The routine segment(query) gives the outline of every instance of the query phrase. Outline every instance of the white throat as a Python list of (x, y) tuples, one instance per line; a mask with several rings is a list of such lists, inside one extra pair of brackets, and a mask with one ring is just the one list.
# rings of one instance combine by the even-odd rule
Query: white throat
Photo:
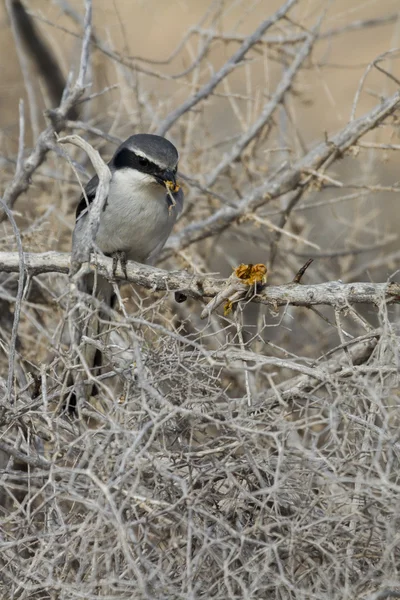
[(126, 253), (128, 259), (145, 262), (160, 242), (164, 243), (168, 236), (175, 221), (176, 215), (172, 215), (168, 209), (166, 189), (151, 176), (132, 169), (119, 169), (114, 172), (110, 184), (110, 188), (106, 206), (101, 217), (100, 225), (95, 241), (104, 253), (112, 253), (122, 249)]

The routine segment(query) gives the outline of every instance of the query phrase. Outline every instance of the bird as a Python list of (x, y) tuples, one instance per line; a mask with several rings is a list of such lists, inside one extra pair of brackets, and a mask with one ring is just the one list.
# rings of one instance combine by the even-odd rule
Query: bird
[[(131, 136), (118, 147), (108, 164), (111, 173), (111, 177), (108, 195), (103, 206), (98, 228), (94, 241), (95, 247), (105, 255), (121, 261), (122, 268), (126, 274), (126, 259), (146, 264), (154, 264), (169, 236), (183, 208), (184, 194), (177, 180), (177, 174), (179, 155), (175, 146), (165, 138), (154, 134), (140, 133)], [(72, 245), (80, 244), (83, 237), (87, 220), (99, 181), (96, 174), (86, 185), (77, 205), (75, 225), (72, 238)], [(81, 279), (80, 290), (94, 295), (111, 308), (115, 302), (112, 284), (100, 275), (86, 274)], [(86, 354), (86, 362), (89, 369), (99, 368), (102, 361), (99, 351), (95, 352), (89, 348)], [(89, 333), (94, 336), (100, 333), (99, 317)], [(107, 318), (104, 312), (103, 321)]]
[[(119, 146), (108, 165), (112, 174), (110, 184), (109, 193), (104, 206), (95, 240), (96, 245), (106, 256), (121, 252), (125, 253), (127, 259), (142, 263), (153, 264), (168, 238), (183, 206), (183, 193), (176, 180), (179, 155), (174, 145), (164, 137), (150, 134), (137, 134), (131, 136)], [(99, 178), (95, 175), (87, 184), (76, 209), (76, 223), (73, 234), (73, 244), (79, 243), (92, 202), (95, 196)]]

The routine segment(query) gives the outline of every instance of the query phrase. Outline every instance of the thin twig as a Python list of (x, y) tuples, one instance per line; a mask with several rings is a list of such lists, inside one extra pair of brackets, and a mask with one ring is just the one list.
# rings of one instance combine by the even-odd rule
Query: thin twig
[(243, 151), (250, 143), (254, 139), (259, 135), (262, 129), (266, 126), (279, 105), (280, 105), (288, 91), (292, 88), (296, 75), (313, 48), (322, 19), (322, 16), (302, 46), (296, 54), (292, 64), (285, 70), (273, 96), (265, 106), (257, 120), (245, 132), (233, 146), (207, 178), (205, 184), (206, 187), (212, 186), (215, 182), (220, 174), (230, 165), (231, 165), (241, 156)]
[[(23, 168), (13, 179), (4, 192), (3, 199), (8, 208), (12, 208), (19, 196), (28, 189), (33, 175), (37, 169), (43, 162), (49, 150), (54, 149), (54, 134), (59, 132), (63, 128), (65, 120), (70, 111), (77, 103), (85, 91), (84, 82), (88, 66), (89, 60), (90, 21), (91, 17), (91, 0), (86, 0), (86, 11), (85, 22), (89, 26), (84, 36), (79, 74), (77, 82), (71, 90), (67, 91), (58, 108), (47, 112), (51, 120), (51, 124), (38, 136), (34, 147), (30, 155), (24, 162)], [(0, 214), (0, 224), (6, 217), (5, 211)]]
[(190, 110), (202, 100), (208, 97), (220, 82), (240, 64), (249, 50), (255, 45), (268, 29), (285, 16), (288, 12), (297, 2), (297, 0), (287, 0), (282, 7), (278, 10), (270, 17), (262, 22), (252, 35), (248, 36), (243, 42), (239, 48), (231, 57), (205, 85), (190, 98), (183, 103), (165, 118), (158, 126), (157, 131), (157, 135), (164, 135), (180, 117)]
[(174, 253), (187, 247), (193, 243), (217, 234), (222, 231), (245, 214), (256, 210), (265, 204), (276, 198), (294, 190), (299, 186), (304, 186), (302, 179), (304, 171), (310, 169), (318, 169), (328, 161), (333, 161), (343, 156), (343, 153), (359, 140), (358, 139), (379, 125), (386, 118), (397, 110), (400, 105), (400, 91), (397, 92), (363, 116), (351, 122), (332, 138), (326, 140), (310, 151), (293, 165), (285, 169), (253, 190), (240, 201), (236, 207), (224, 207), (218, 210), (208, 217), (187, 226), (176, 235), (170, 238), (162, 255), (162, 259), (167, 258)]
[(26, 269), (20, 233), (12, 213), (1, 198), (0, 203), (12, 226), (18, 249), (18, 254), (17, 252), (19, 266), (18, 289), (15, 304), (14, 315), (11, 338), (8, 357), (8, 374), (7, 383), (8, 401), (12, 404), (14, 399), (13, 395), (15, 362), (16, 358), (16, 345), (21, 312), (21, 308), (24, 290), (24, 282), (26, 273)]
[(16, 176), (19, 176), (21, 174), (23, 167), (24, 143), (25, 141), (25, 128), (24, 107), (24, 103), (22, 99), (20, 99), (19, 104), (19, 135), (18, 150), (16, 166)]

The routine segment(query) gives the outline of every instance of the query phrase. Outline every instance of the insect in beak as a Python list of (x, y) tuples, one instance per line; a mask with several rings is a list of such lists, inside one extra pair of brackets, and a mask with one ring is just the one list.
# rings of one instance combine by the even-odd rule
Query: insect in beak
[(167, 193), (171, 201), (171, 205), (168, 207), (169, 213), (176, 205), (176, 201), (174, 197), (172, 192), (174, 192), (175, 193), (179, 191), (180, 187), (176, 182), (169, 180), (165, 181), (165, 183), (167, 191)]

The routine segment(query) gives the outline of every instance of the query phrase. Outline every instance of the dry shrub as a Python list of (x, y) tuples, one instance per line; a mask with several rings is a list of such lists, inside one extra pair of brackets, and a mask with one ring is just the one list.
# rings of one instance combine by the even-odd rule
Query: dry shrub
[[(396, 279), (398, 217), (391, 203), (399, 190), (395, 171), (396, 139), (397, 82), (389, 69), (398, 63), (395, 51), (375, 62), (386, 69), (374, 91), (382, 95), (381, 80), (386, 86), (382, 105), (375, 99), (359, 122), (345, 119), (338, 137), (323, 132), (335, 131), (329, 118), (308, 119), (330, 89), (320, 85), (322, 75), (328, 79), (342, 39), (350, 48), (355, 34), (372, 42), (382, 27), (395, 26), (397, 15), (369, 14), (363, 1), (335, 21), (327, 2), (300, 2), (284, 16), (284, 3), (272, 7), (283, 12), (258, 39), (254, 31), (272, 11), (271, 3), (214, 3), (165, 66), (119, 55), (120, 47), (112, 48), (98, 22), (93, 49), (93, 93), (103, 92), (85, 104), (78, 123), (60, 111), (48, 139), (59, 129), (82, 132), (109, 157), (114, 143), (137, 130), (167, 133), (179, 147), (187, 203), (175, 235), (164, 250), (162, 267), (203, 274), (220, 270), (227, 277), (238, 263), (267, 262), (271, 283), (287, 284), (310, 256), (316, 259), (301, 281), (322, 284), (323, 306), (257, 304), (250, 295), (225, 313), (220, 308), (201, 321), (202, 302), (196, 297), (177, 305), (171, 293), (128, 283), (117, 289), (118, 307), (107, 314), (104, 333), (91, 339), (73, 337), (77, 322), (86, 323), (99, 308), (97, 301), (78, 292), (61, 273), (47, 272), (20, 279), (6, 264), (11, 255), (1, 254), (0, 320), (1, 358), (1, 538), (1, 597), (20, 599), (130, 598), (158, 600), (186, 598), (369, 599), (400, 597), (399, 576), (399, 359), (398, 296), (379, 296), (374, 282)], [(25, 181), (23, 172), (4, 169), (5, 199), (14, 214), (17, 231), (4, 223), (2, 251), (69, 250), (74, 206), (80, 191), (67, 160), (34, 139), (24, 156), (37, 156), (38, 147), (47, 160), (32, 167), (33, 183), (24, 197), (11, 186)], [(337, 303), (329, 292), (329, 282), (340, 278), (345, 284), (366, 278), (376, 301), (363, 304)], [(77, 379), (96, 384), (97, 394), (75, 407), (65, 403)], [(87, 371), (83, 349), (89, 345), (102, 350), (105, 360), (101, 373)], [(65, 14), (57, 22), (49, 9), (50, 28), (69, 25), (81, 36), (82, 28)], [(81, 152), (67, 148), (84, 182), (87, 165)], [(9, 139), (3, 153), (11, 164), (22, 160)], [(366, 83), (362, 81), (353, 108), (367, 102)], [(252, 46), (236, 63), (231, 58), (244, 42)], [(212, 87), (223, 64), (232, 64), (216, 88)], [(104, 90), (103, 74), (118, 88)], [(35, 14), (45, 36), (44, 14)], [(322, 144), (316, 152), (308, 130)], [(185, 103), (204, 93), (189, 109)], [(94, 2), (95, 18), (103, 14)], [(372, 62), (366, 72), (376, 77)], [(349, 132), (360, 123), (360, 133)]]

